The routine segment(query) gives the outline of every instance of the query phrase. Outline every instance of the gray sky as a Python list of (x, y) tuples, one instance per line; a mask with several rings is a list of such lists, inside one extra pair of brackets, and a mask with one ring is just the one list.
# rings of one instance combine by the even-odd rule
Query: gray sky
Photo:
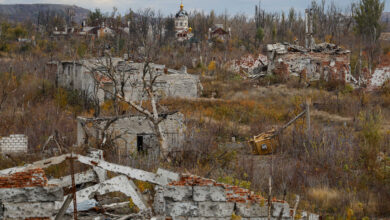
[[(152, 8), (156, 10), (160, 10), (166, 15), (175, 13), (179, 8), (180, 0), (0, 0), (0, 4), (34, 3), (44, 3), (67, 4), (73, 4), (90, 9), (99, 8), (105, 11), (111, 11), (114, 6), (118, 8), (121, 13), (127, 12), (130, 7), (134, 10), (145, 8)], [(198, 10), (208, 12), (213, 9), (218, 13), (223, 13), (226, 9), (230, 15), (240, 13), (244, 13), (248, 15), (253, 15), (254, 11), (254, 7), (260, 0), (183, 0), (184, 5), (186, 10), (190, 11), (193, 10)], [(261, 0), (261, 5), (268, 11), (274, 11), (278, 12), (283, 11), (288, 11), (292, 6), (298, 10), (302, 11), (309, 5), (312, 0)], [(358, 1), (356, 0), (334, 0), (338, 6), (347, 7), (353, 1)], [(386, 4), (386, 8), (385, 11), (390, 11), (390, 0), (384, 0)], [(332, 0), (326, 0), (329, 2)]]

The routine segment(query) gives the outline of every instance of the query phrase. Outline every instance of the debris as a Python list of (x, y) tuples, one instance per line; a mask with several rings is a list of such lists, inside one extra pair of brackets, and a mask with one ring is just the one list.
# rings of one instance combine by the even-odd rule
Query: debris
[[(99, 216), (107, 216), (118, 219), (129, 219), (204, 218), (230, 218), (234, 212), (245, 218), (265, 218), (268, 214), (268, 206), (265, 198), (250, 191), (239, 187), (220, 183), (213, 180), (187, 174), (180, 174), (161, 169), (154, 173), (110, 163), (103, 160), (101, 152), (94, 150), (89, 153), (90, 157), (79, 155), (72, 155), (74, 162), (79, 162), (101, 170), (97, 172), (105, 172), (110, 171), (121, 175), (100, 182), (100, 180), (93, 169), (75, 175), (75, 183), (80, 187), (76, 193), (77, 209), (92, 218)], [(60, 218), (66, 208), (68, 214), (74, 209), (70, 205), (71, 195), (64, 199), (62, 188), (71, 185), (70, 176), (59, 179), (47, 180), (42, 169), (62, 162), (68, 159), (71, 155), (68, 154), (39, 161), (29, 165), (0, 171), (1, 174), (7, 173), (7, 177), (1, 176), (0, 181), (0, 186), (4, 186), (3, 182), (9, 183), (19, 179), (14, 177), (23, 177), (21, 183), (12, 185), (5, 189), (0, 188), (0, 202), (4, 207), (4, 213), (0, 212), (0, 216), (10, 219), (18, 219), (22, 216), (34, 218), (50, 218), (57, 214), (56, 220)], [(111, 204), (101, 204), (96, 198), (110, 192), (119, 192), (132, 199), (133, 204), (139, 208), (141, 212), (123, 215), (114, 214), (108, 212), (124, 206), (128, 206), (129, 202), (119, 202), (111, 198)], [(155, 184), (155, 191), (153, 209), (149, 206), (149, 201), (145, 200), (139, 189), (129, 178)], [(272, 200), (272, 218), (276, 218), (280, 215), (284, 218), (291, 218), (293, 211), (285, 201)], [(52, 183), (62, 183), (57, 186), (47, 185)], [(99, 210), (107, 213), (100, 214), (93, 210)], [(317, 216), (309, 215), (315, 220), (320, 218)], [(156, 216), (152, 218), (152, 211)], [(12, 193), (7, 195), (7, 191)], [(22, 193), (25, 198), (21, 197)]]
[(326, 81), (333, 81), (331, 80), (342, 81), (348, 83), (354, 83), (350, 81), (347, 81), (351, 79), (350, 58), (350, 51), (342, 49), (336, 45), (327, 43), (323, 43), (312, 46), (312, 49), (308, 49), (297, 45), (287, 44), (277, 44), (267, 45), (268, 57), (268, 73), (274, 72), (279, 69), (283, 72), (279, 74), (298, 76), (309, 81), (314, 81), (322, 79)]

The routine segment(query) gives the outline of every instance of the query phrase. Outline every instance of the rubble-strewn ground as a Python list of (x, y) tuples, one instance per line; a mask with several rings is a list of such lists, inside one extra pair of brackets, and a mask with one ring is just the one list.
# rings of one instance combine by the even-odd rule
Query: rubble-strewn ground
[[(204, 90), (203, 97), (195, 100), (172, 99), (161, 102), (169, 108), (178, 110), (184, 114), (187, 127), (186, 143), (182, 151), (174, 152), (172, 163), (155, 160), (155, 155), (131, 155), (127, 157), (118, 154), (114, 147), (104, 147), (106, 160), (112, 162), (154, 172), (159, 167), (183, 173), (187, 172), (229, 184), (247, 188), (266, 198), (268, 190), (268, 174), (273, 172), (273, 196), (282, 199), (285, 191), (288, 204), (294, 204), (297, 194), (302, 198), (298, 208), (323, 215), (345, 216), (348, 210), (353, 210), (355, 216), (384, 216), (388, 211), (388, 160), (390, 105), (390, 98), (387, 86), (371, 92), (361, 90), (354, 90), (348, 85), (321, 81), (307, 85), (294, 78), (282, 83), (271, 77), (255, 80), (244, 80), (241, 76), (218, 68), (215, 73), (201, 77)], [(35, 60), (27, 60), (14, 69), (18, 85), (1, 110), (0, 119), (0, 129), (2, 136), (10, 133), (24, 133), (29, 136), (30, 153), (28, 157), (10, 155), (2, 156), (0, 160), (0, 169), (7, 168), (33, 162), (46, 157), (61, 153), (54, 143), (50, 144), (51, 153), (46, 152), (42, 153), (42, 147), (49, 136), (58, 133), (62, 154), (75, 142), (76, 118), (79, 114), (93, 116), (93, 108), (76, 93), (55, 87)], [(312, 103), (312, 138), (307, 140), (305, 120), (301, 119), (285, 131), (279, 139), (279, 146), (275, 155), (261, 156), (251, 155), (247, 142), (250, 138), (275, 126), (281, 126), (302, 111), (306, 96), (310, 96)], [(59, 178), (70, 174), (69, 164), (61, 164), (56, 167), (45, 169), (47, 176)], [(103, 114), (110, 111), (110, 103), (104, 103)], [(76, 166), (76, 172), (84, 171), (88, 167)], [(85, 155), (84, 148), (74, 150)], [(188, 72), (201, 72), (200, 69), (192, 69)], [(9, 69), (7, 62), (0, 68)], [(122, 196), (113, 196), (112, 201), (116, 200)], [(141, 189), (143, 183), (137, 183)]]

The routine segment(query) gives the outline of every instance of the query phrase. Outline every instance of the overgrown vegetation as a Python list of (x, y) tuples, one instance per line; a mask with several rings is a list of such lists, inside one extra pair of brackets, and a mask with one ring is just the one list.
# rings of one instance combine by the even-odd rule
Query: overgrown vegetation
[[(172, 43), (174, 35), (167, 33), (166, 38), (156, 37), (157, 51), (155, 61), (177, 69), (184, 65), (189, 66), (188, 73), (199, 75), (203, 86), (202, 97), (194, 100), (176, 99), (161, 100), (161, 104), (172, 110), (178, 110), (185, 115), (187, 128), (184, 147), (171, 153), (172, 162), (161, 161), (154, 155), (130, 154), (125, 158), (119, 155), (112, 142), (103, 146), (106, 160), (148, 170), (155, 170), (159, 167), (196, 174), (250, 189), (266, 197), (268, 190), (268, 176), (272, 176), (274, 196), (280, 198), (287, 192), (287, 200), (293, 205), (296, 194), (301, 196), (300, 209), (316, 212), (330, 219), (354, 219), (388, 217), (390, 212), (390, 82), (385, 83), (379, 90), (369, 92), (364, 89), (355, 89), (346, 83), (321, 81), (311, 84), (309, 88), (293, 77), (268, 76), (259, 80), (244, 79), (241, 74), (229, 72), (224, 64), (230, 60), (258, 50), (266, 43), (302, 39), (304, 22), (293, 8), (288, 14), (267, 13), (258, 7), (255, 19), (247, 19), (243, 14), (232, 17), (198, 13), (191, 14), (190, 21), (196, 36), (200, 41), (198, 50), (190, 45)], [(20, 157), (5, 155), (0, 157), (0, 169), (25, 164), (46, 156), (41, 149), (50, 135), (57, 134), (60, 138), (60, 145), (69, 152), (76, 142), (76, 116), (81, 115), (93, 116), (96, 112), (94, 106), (83, 94), (57, 87), (55, 83), (55, 70), (45, 63), (52, 60), (89, 58), (100, 55), (102, 51), (108, 51), (113, 55), (120, 56), (127, 54), (134, 55), (141, 43), (130, 40), (137, 34), (147, 35), (146, 23), (153, 21), (153, 28), (158, 29), (165, 22), (171, 24), (172, 18), (164, 19), (149, 9), (138, 13), (131, 12), (124, 17), (131, 20), (132, 30), (142, 30), (137, 33), (131, 33), (129, 37), (121, 36), (90, 40), (73, 38), (55, 41), (48, 37), (48, 33), (36, 31), (25, 24), (12, 24), (2, 20), (2, 34), (0, 38), (0, 136), (23, 132), (29, 137), (29, 155)], [(331, 4), (327, 11), (324, 4), (311, 3), (315, 14), (316, 41), (327, 41), (341, 44), (353, 51), (351, 66), (354, 73), (358, 74), (359, 52), (359, 36), (355, 35), (351, 17), (341, 15), (342, 10)], [(262, 156), (252, 155), (247, 141), (255, 135), (283, 125), (302, 111), (307, 97), (312, 100), (312, 129), (308, 136), (305, 120), (301, 118), (279, 136), (277, 149), (274, 155)], [(210, 47), (205, 39), (209, 26), (215, 23), (222, 23), (236, 31), (228, 43)], [(119, 15), (105, 15), (97, 10), (91, 14), (89, 23), (105, 21), (107, 25), (120, 25)], [(100, 105), (102, 115), (109, 115), (117, 111), (111, 100)], [(70, 172), (65, 164), (47, 171), (49, 175), (60, 176)], [(380, 59), (385, 63), (389, 58), (389, 46), (384, 44)], [(129, 106), (122, 102), (118, 108), (125, 113), (131, 112)], [(148, 184), (137, 182), (141, 189), (152, 189)], [(18, 38), (29, 38), (32, 42), (18, 42)], [(362, 66), (369, 66), (368, 61), (362, 60)], [(55, 21), (59, 25), (66, 21)], [(109, 48), (105, 45), (116, 45)]]

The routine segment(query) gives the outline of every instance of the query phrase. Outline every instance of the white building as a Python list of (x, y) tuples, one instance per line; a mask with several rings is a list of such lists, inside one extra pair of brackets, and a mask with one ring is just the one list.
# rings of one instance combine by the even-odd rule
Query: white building
[(188, 15), (187, 11), (184, 10), (184, 6), (182, 3), (180, 6), (180, 11), (176, 14), (175, 19), (175, 25), (176, 37), (178, 41), (183, 41), (191, 39), (193, 36), (191, 27), (189, 27), (188, 20)]

